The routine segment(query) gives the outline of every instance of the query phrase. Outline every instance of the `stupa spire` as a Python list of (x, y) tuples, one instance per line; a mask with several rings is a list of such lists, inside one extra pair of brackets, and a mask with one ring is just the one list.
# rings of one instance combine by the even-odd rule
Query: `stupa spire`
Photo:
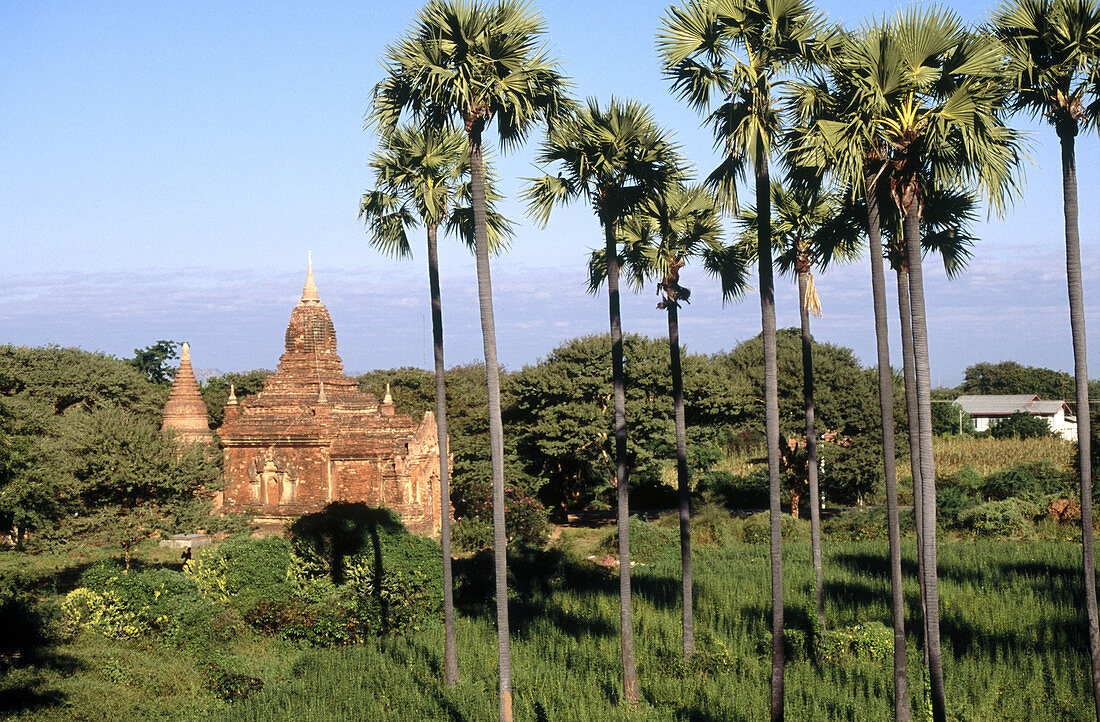
[(188, 443), (213, 441), (208, 424), (207, 410), (196, 378), (191, 365), (189, 346), (185, 341), (182, 345), (180, 363), (164, 411), (162, 428), (174, 430), (182, 442)]
[(301, 299), (298, 305), (319, 305), (320, 301), (313, 275), (311, 251), (308, 256), (307, 275)]

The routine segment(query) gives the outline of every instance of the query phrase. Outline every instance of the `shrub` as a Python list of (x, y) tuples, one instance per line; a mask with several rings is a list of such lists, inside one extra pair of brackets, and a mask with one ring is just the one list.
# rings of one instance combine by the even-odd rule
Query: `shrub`
[(982, 494), (988, 500), (1004, 500), (1012, 497), (1025, 498), (1033, 501), (1046, 494), (1060, 494), (1073, 491), (1068, 486), (1066, 474), (1060, 471), (1048, 460), (1041, 460), (1016, 465), (1007, 470), (992, 474), (985, 478), (981, 486)]
[(725, 470), (714, 470), (702, 474), (697, 483), (697, 488), (704, 498), (722, 504), (730, 509), (758, 509), (767, 507), (769, 498), (767, 473), (763, 471), (739, 476)]
[(1039, 438), (1052, 436), (1049, 424), (1045, 419), (1024, 412), (1018, 411), (997, 423), (990, 428), (990, 435), (995, 439), (1016, 438)]
[[(668, 561), (679, 558), (679, 536), (677, 528), (656, 523), (644, 521), (636, 516), (631, 516), (629, 522), (631, 560), (641, 564), (652, 564), (662, 561)], [(615, 557), (618, 553), (618, 532), (616, 527), (604, 537), (598, 547), (599, 553)]]
[(824, 520), (822, 527), (823, 532), (833, 538), (853, 541), (882, 540), (888, 539), (888, 520), (885, 509), (873, 508), (847, 510), (839, 516)]
[(226, 701), (245, 700), (253, 692), (261, 691), (264, 683), (261, 679), (230, 671), (215, 662), (209, 662), (205, 668), (205, 687), (211, 691), (219, 698)]
[(491, 521), (476, 517), (464, 517), (455, 521), (451, 528), (451, 538), (452, 544), (457, 551), (472, 552), (491, 547), (493, 542)]
[(0, 619), (4, 620), (0, 627), (0, 671), (12, 660), (31, 658), (46, 643), (47, 637), (46, 629), (47, 621), (40, 606), (30, 594), (10, 583), (0, 584)]
[(838, 629), (819, 632), (815, 640), (815, 651), (820, 662), (836, 663), (852, 660), (871, 662), (879, 666), (885, 666), (892, 663), (894, 643), (893, 630), (877, 620)]
[(984, 536), (1021, 536), (1029, 534), (1033, 530), (1032, 519), (1041, 512), (1034, 503), (1013, 497), (1008, 499), (983, 503), (965, 511), (959, 519), (962, 526)]
[(253, 607), (261, 603), (285, 601), (294, 589), (290, 578), (291, 556), (290, 544), (284, 539), (272, 536), (255, 539), (243, 534), (229, 537), (215, 550), (188, 561), (184, 568), (185, 573), (195, 581), (200, 592), (211, 601), (227, 604), (245, 617)]
[[(742, 540), (751, 543), (767, 542), (770, 538), (770, 512), (762, 512), (746, 518), (742, 525)], [(808, 538), (808, 521), (795, 519), (789, 515), (781, 514), (781, 535), (783, 539), (803, 539)]]
[(363, 637), (415, 628), (426, 618), (438, 612), (442, 603), (442, 555), (439, 545), (432, 540), (410, 534), (393, 512), (359, 503), (331, 503), (324, 511), (300, 517), (290, 528), (295, 564), (292, 574), (296, 585), (294, 598), (286, 615), (302, 623), (283, 634), (313, 644), (337, 644), (355, 641)]

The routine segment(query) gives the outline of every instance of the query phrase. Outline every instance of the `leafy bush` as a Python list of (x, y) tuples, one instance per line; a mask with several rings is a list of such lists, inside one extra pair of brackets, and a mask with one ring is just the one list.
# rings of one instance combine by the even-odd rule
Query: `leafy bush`
[[(630, 516), (629, 524), (631, 560), (641, 564), (654, 564), (661, 561), (668, 561), (679, 558), (679, 536), (677, 528), (659, 523), (647, 522), (636, 516)], [(605, 535), (598, 547), (599, 552), (611, 556), (618, 556), (618, 532), (616, 527)]]
[[(296, 585), (295, 596), (284, 612), (282, 635), (319, 645), (350, 643), (364, 637), (416, 628), (426, 618), (438, 612), (442, 603), (442, 555), (439, 545), (432, 540), (410, 534), (393, 512), (359, 503), (338, 502), (329, 505), (324, 511), (300, 517), (290, 528), (295, 564), (292, 574)], [(274, 612), (269, 605), (264, 613), (270, 616)]]
[(1052, 436), (1049, 424), (1045, 419), (1018, 411), (994, 425), (990, 429), (990, 435), (995, 439), (1014, 438), (1038, 438)]
[(769, 498), (767, 473), (763, 471), (739, 476), (727, 471), (714, 470), (705, 473), (698, 479), (697, 488), (704, 498), (724, 505), (730, 509), (758, 509), (767, 507)]
[(893, 630), (879, 621), (871, 621), (839, 629), (823, 631), (818, 634), (815, 641), (816, 654), (820, 662), (837, 663), (850, 660), (868, 661), (882, 667), (892, 663), (894, 645)]
[(1013, 497), (1003, 500), (983, 503), (965, 511), (960, 518), (960, 525), (982, 536), (1010, 536), (1015, 537), (1027, 535), (1033, 530), (1032, 520), (1040, 513), (1039, 507), (1032, 502)]
[(294, 589), (290, 579), (291, 553), (289, 541), (273, 536), (254, 539), (245, 534), (230, 536), (213, 551), (189, 560), (184, 567), (185, 573), (194, 580), (202, 594), (212, 601), (228, 605), (244, 616), (261, 603), (285, 601)]
[(822, 526), (823, 533), (828, 534), (831, 538), (855, 541), (884, 540), (888, 539), (888, 519), (885, 509), (875, 508), (858, 508), (846, 511), (838, 516), (824, 520)]
[[(742, 525), (741, 532), (742, 540), (749, 543), (767, 542), (770, 538), (770, 512), (762, 512), (746, 518)], [(785, 514), (781, 514), (781, 535), (783, 539), (808, 539), (808, 521), (799, 520)]]
[(211, 662), (206, 665), (205, 672), (205, 687), (211, 691), (219, 698), (226, 701), (245, 700), (253, 692), (261, 691), (264, 683), (261, 679), (230, 671), (215, 662)]
[(491, 522), (475, 517), (464, 517), (455, 521), (451, 528), (451, 539), (453, 547), (459, 551), (471, 552), (489, 548), (493, 543)]
[(992, 474), (985, 478), (981, 487), (983, 497), (992, 500), (1003, 500), (1013, 497), (1024, 499), (1035, 500), (1046, 494), (1055, 494), (1071, 492), (1066, 474), (1060, 471), (1047, 459), (1016, 465), (1007, 470)]
[(46, 627), (48, 622), (40, 606), (31, 594), (9, 582), (0, 585), (0, 619), (5, 620), (0, 626), (0, 671), (4, 668), (10, 660), (31, 658), (45, 643), (47, 639)]

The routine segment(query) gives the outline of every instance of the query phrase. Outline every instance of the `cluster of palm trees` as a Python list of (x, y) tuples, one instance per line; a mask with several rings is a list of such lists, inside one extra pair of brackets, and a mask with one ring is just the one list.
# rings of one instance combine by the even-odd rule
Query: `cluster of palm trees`
[[(666, 11), (657, 34), (657, 52), (673, 93), (705, 116), (723, 160), (701, 185), (694, 183), (671, 132), (659, 127), (648, 108), (629, 100), (574, 102), (568, 82), (541, 42), (547, 30), (538, 13), (523, 1), (429, 0), (408, 32), (384, 52), (386, 76), (375, 88), (366, 123), (378, 131), (382, 146), (371, 162), (378, 188), (363, 195), (361, 210), (375, 246), (394, 255), (410, 254), (407, 228), (420, 224), (427, 230), (441, 460), (445, 610), (445, 682), (457, 682), (451, 578), (442, 323), (435, 243), (440, 225), (472, 245), (476, 260), (488, 388), (501, 720), (512, 719), (504, 518), (503, 440), (489, 257), (506, 243), (513, 227), (498, 213), (482, 140), (494, 123), (503, 150), (518, 146), (538, 124), (546, 126), (537, 161), (548, 167), (524, 192), (532, 218), (545, 225), (554, 207), (580, 198), (590, 203), (604, 231), (604, 247), (590, 258), (592, 290), (607, 283), (612, 349), (624, 699), (638, 700), (632, 631), (624, 365), (619, 299), (621, 273), (635, 287), (653, 279), (669, 324), (681, 529), (684, 657), (693, 654), (690, 520), (678, 316), (691, 291), (680, 284), (680, 270), (694, 257), (720, 281), (726, 301), (745, 292), (749, 264), (756, 263), (763, 340), (771, 536), (772, 626), (771, 720), (783, 719), (784, 632), (780, 519), (780, 455), (773, 263), (798, 275), (804, 358), (805, 435), (818, 620), (825, 624), (809, 316), (820, 309), (811, 270), (856, 257), (859, 238), (868, 237), (877, 341), (892, 586), (896, 720), (909, 720), (892, 393), (883, 257), (896, 272), (918, 542), (924, 649), (933, 718), (945, 720), (936, 565), (936, 515), (927, 332), (921, 264), (926, 251), (940, 252), (950, 274), (964, 267), (970, 238), (966, 228), (980, 199), (999, 212), (1014, 198), (1022, 137), (1006, 124), (1011, 111), (1025, 111), (1051, 121), (1062, 145), (1068, 279), (1077, 385), (1085, 591), (1095, 690), (1100, 719), (1100, 650), (1094, 580), (1087, 376), (1077, 223), (1074, 137), (1100, 114), (1100, 13), (1094, 0), (1007, 0), (984, 27), (968, 28), (949, 10), (914, 8), (849, 32), (829, 23), (805, 0), (689, 0)], [(740, 240), (722, 241), (721, 214), (737, 216), (744, 230)], [(756, 204), (739, 205), (736, 188), (751, 175)]]

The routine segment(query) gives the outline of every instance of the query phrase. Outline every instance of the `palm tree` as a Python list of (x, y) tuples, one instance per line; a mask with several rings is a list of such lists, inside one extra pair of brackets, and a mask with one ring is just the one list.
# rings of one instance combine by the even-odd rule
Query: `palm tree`
[[(818, 173), (799, 178), (788, 188), (777, 182), (772, 183), (770, 200), (773, 214), (773, 244), (778, 254), (776, 261), (781, 272), (795, 272), (798, 285), (802, 357), (806, 478), (810, 500), (811, 528), (811, 555), (815, 578), (815, 603), (819, 627), (824, 628), (823, 577), (820, 504), (814, 401), (814, 380), (810, 315), (821, 317), (821, 308), (812, 273), (815, 264), (823, 270), (833, 261), (847, 262), (858, 256), (857, 246), (863, 229), (856, 219), (857, 211), (838, 194), (830, 192), (822, 187), (823, 178)], [(752, 208), (741, 215), (748, 229), (755, 232), (757, 212)], [(797, 513), (798, 496), (793, 488), (791, 494), (792, 515)]]
[(891, 23), (875, 23), (844, 39), (844, 48), (830, 59), (827, 76), (800, 87), (792, 102), (807, 129), (796, 145), (799, 164), (828, 169), (866, 201), (875, 310), (883, 439), (891, 533), (891, 568), (895, 630), (895, 714), (898, 720), (910, 718), (905, 688), (903, 607), (896, 513), (892, 390), (886, 324), (885, 285), (882, 267), (882, 212), (896, 206), (905, 217), (904, 233), (910, 302), (902, 301), (903, 312), (913, 325), (913, 371), (917, 421), (910, 430), (919, 443), (914, 449), (918, 463), (915, 494), (919, 499), (922, 592), (926, 602), (925, 631), (934, 715), (941, 720), (944, 714), (942, 667), (940, 662), (935, 554), (935, 497), (927, 375), (927, 342), (919, 264), (921, 259), (920, 213), (926, 188), (963, 188), (975, 185), (984, 190), (994, 208), (1001, 208), (1012, 183), (1011, 172), (1017, 158), (1015, 135), (997, 117), (996, 53), (991, 44), (965, 32), (954, 15), (933, 9), (908, 11)]
[(431, 127), (445, 127), (459, 121), (467, 134), (470, 151), (470, 190), (487, 382), (493, 491), (494, 562), (499, 665), (499, 719), (512, 720), (511, 664), (507, 599), (506, 538), (504, 520), (503, 433), (490, 273), (485, 171), (482, 142), (483, 132), (494, 119), (502, 146), (507, 149), (520, 144), (536, 121), (554, 119), (568, 107), (567, 82), (539, 42), (546, 29), (541, 17), (525, 3), (505, 0), (489, 5), (452, 0), (432, 0), (421, 10), (408, 33), (384, 52), (385, 77), (374, 89), (368, 122), (385, 133), (394, 129), (405, 111)]
[(924, 187), (979, 187), (994, 209), (1001, 209), (1013, 184), (1012, 173), (1017, 161), (1015, 134), (1004, 126), (998, 115), (1000, 97), (999, 74), (1002, 70), (997, 46), (988, 39), (968, 33), (953, 13), (933, 9), (910, 11), (900, 16), (890, 28), (897, 38), (907, 68), (918, 68), (925, 72), (912, 74), (907, 95), (894, 100), (879, 120), (877, 131), (891, 149), (888, 165), (892, 198), (904, 217), (903, 230), (906, 251), (918, 424), (921, 488), (922, 558), (926, 600), (925, 625), (933, 719), (946, 720), (939, 628), (938, 582), (936, 573), (935, 480), (932, 441), (927, 327), (924, 304), (920, 218), (924, 203)]
[[(455, 686), (458, 678), (456, 647), (450, 526), (449, 458), (444, 371), (443, 332), (437, 249), (438, 228), (446, 221), (449, 228), (457, 229), (467, 245), (473, 245), (472, 229), (462, 220), (469, 217), (468, 209), (456, 206), (464, 193), (468, 196), (468, 184), (461, 184), (461, 176), (469, 170), (466, 135), (458, 131), (421, 131), (411, 127), (399, 127), (381, 139), (380, 149), (368, 162), (376, 177), (377, 189), (362, 194), (360, 216), (368, 225), (371, 245), (390, 256), (411, 257), (412, 250), (406, 230), (420, 222), (426, 229), (436, 393), (436, 419), (440, 456), (441, 541), (443, 559), (445, 636), (444, 643), (444, 678), (446, 686)], [(510, 224), (490, 207), (488, 211), (490, 244), (498, 249), (511, 231)], [(496, 196), (490, 183), (486, 190), (487, 200), (494, 201)]]
[(618, 510), (621, 642), (624, 696), (633, 705), (639, 695), (634, 659), (631, 606), (627, 440), (623, 347), (620, 312), (618, 234), (621, 221), (645, 201), (668, 193), (682, 175), (680, 153), (668, 134), (659, 128), (647, 108), (635, 102), (613, 99), (602, 109), (594, 98), (568, 118), (552, 126), (537, 158), (542, 163), (558, 165), (562, 174), (534, 179), (526, 194), (531, 215), (544, 226), (554, 205), (584, 196), (591, 203), (604, 231), (610, 320), (615, 420), (615, 452)]
[[(718, 146), (726, 157), (707, 180), (718, 189), (727, 209), (735, 206), (735, 184), (751, 163), (759, 212), (757, 250), (765, 377), (765, 427), (768, 447), (772, 613), (771, 720), (783, 719), (784, 648), (783, 635), (784, 623), (780, 515), (779, 431), (773, 271), (771, 261), (771, 241), (769, 160), (780, 131), (780, 118), (773, 104), (774, 88), (788, 69), (814, 55), (820, 20), (806, 0), (689, 0), (681, 7), (669, 8), (658, 36), (658, 51), (666, 75), (679, 96), (701, 112), (708, 112)], [(720, 106), (711, 111), (711, 97), (722, 98)]]
[(1094, 124), (1098, 116), (1098, 103), (1085, 104), (1085, 94), (1096, 91), (1096, 65), (1100, 51), (1100, 10), (1094, 0), (1005, 0), (992, 19), (993, 32), (1001, 39), (1008, 59), (1008, 76), (1014, 91), (1011, 97), (1014, 109), (1047, 119), (1054, 127), (1061, 146), (1063, 202), (1070, 323), (1075, 364), (1076, 400), (1078, 435), (1078, 462), (1080, 471), (1084, 585), (1096, 715), (1100, 720), (1100, 620), (1097, 609), (1093, 528), (1091, 461), (1091, 437), (1086, 356), (1085, 325), (1079, 243), (1075, 142), (1081, 123)]
[[(701, 186), (686, 186), (678, 184), (666, 194), (643, 202), (619, 227), (624, 248), (620, 265), (635, 287), (640, 287), (648, 280), (657, 280), (657, 294), (663, 297), (656, 307), (667, 312), (676, 445), (681, 559), (682, 612), (682, 651), (685, 662), (694, 654), (693, 592), (691, 563), (690, 480), (687, 459), (686, 427), (678, 318), (680, 302), (690, 303), (690, 289), (680, 285), (680, 271), (693, 258), (699, 258), (708, 272), (720, 279), (725, 302), (739, 296), (746, 287), (746, 259), (738, 246), (727, 246), (721, 243), (721, 225), (715, 199)], [(590, 290), (596, 291), (606, 278), (608, 267), (606, 249), (594, 251), (590, 265)]]

